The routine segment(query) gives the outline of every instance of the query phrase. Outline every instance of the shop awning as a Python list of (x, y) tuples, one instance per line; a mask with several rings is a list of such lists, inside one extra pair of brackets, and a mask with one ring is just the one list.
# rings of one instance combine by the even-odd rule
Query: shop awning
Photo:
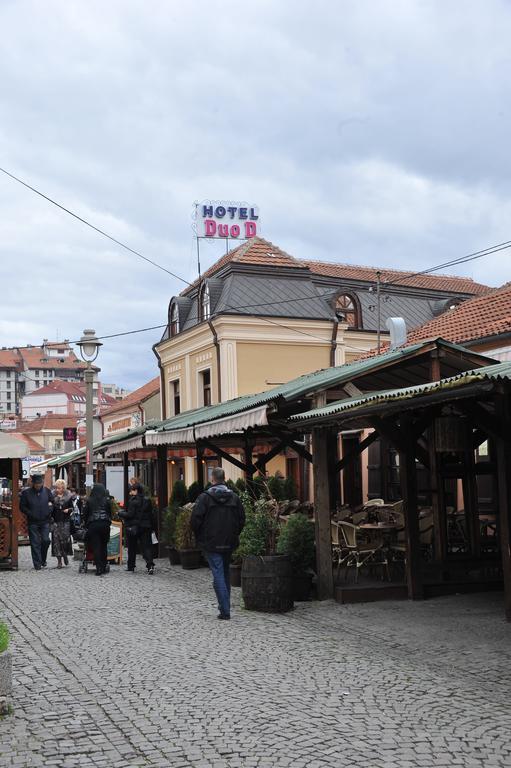
[(154, 445), (178, 445), (195, 444), (194, 430), (193, 426), (188, 428), (172, 430), (162, 432), (148, 431), (145, 436), (146, 444), (147, 446)]
[(244, 431), (250, 428), (264, 426), (268, 426), (267, 411), (267, 406), (266, 405), (231, 416), (200, 424), (195, 427), (195, 439), (202, 439)]
[(105, 449), (105, 457), (109, 458), (125, 452), (143, 447), (143, 439), (142, 434), (119, 442)]

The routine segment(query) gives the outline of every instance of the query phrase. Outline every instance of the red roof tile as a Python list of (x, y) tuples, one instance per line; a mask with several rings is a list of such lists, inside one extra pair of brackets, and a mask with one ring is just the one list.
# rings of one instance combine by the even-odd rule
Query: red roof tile
[[(203, 278), (211, 277), (229, 263), (261, 264), (267, 266), (284, 266), (305, 269), (309, 269), (311, 273), (341, 279), (362, 281), (374, 283), (376, 279), (376, 268), (372, 267), (297, 259), (263, 238), (256, 237), (246, 241), (223, 256), (203, 274)], [(458, 277), (450, 275), (417, 275), (410, 271), (390, 270), (380, 269), (381, 280), (400, 285), (451, 293), (466, 293), (472, 295), (480, 295), (490, 290), (488, 286), (478, 283), (467, 277)], [(182, 292), (184, 296), (199, 283), (198, 279)]]
[(115, 401), (115, 404), (103, 411), (101, 415), (106, 416), (119, 412), (128, 411), (132, 408), (143, 402), (160, 391), (160, 376), (157, 376), (146, 384), (130, 393), (120, 401)]
[(74, 427), (76, 426), (81, 417), (63, 414), (49, 414), (32, 420), (26, 420), (18, 422), (18, 431), (24, 434), (33, 434), (41, 432), (43, 430), (57, 430), (61, 429), (65, 426)]
[(74, 352), (70, 352), (64, 356), (60, 357), (51, 357), (46, 355), (41, 347), (35, 347), (31, 348), (21, 348), (20, 353), (27, 368), (32, 369), (82, 369), (86, 368), (86, 364), (78, 359)]
[[(295, 258), (265, 239), (259, 237), (255, 237), (246, 241), (223, 256), (202, 275), (203, 278), (211, 277), (229, 263), (262, 264), (270, 266), (289, 267), (307, 269), (307, 264)], [(199, 282), (197, 279), (191, 286), (183, 291), (184, 294), (188, 293), (192, 287), (196, 286)]]
[(4, 350), (0, 350), (0, 368), (4, 368), (19, 369), (21, 364), (21, 358), (17, 350), (13, 349), (6, 349)]
[[(451, 293), (466, 293), (474, 295), (480, 295), (488, 292), (490, 288), (474, 281), (470, 278), (447, 275), (418, 275), (409, 271), (379, 269), (381, 281), (414, 288), (420, 288)], [(312, 273), (342, 279), (376, 282), (376, 268), (372, 267), (331, 263), (307, 260), (302, 263), (308, 266)]]
[(31, 454), (44, 453), (45, 451), (44, 446), (39, 443), (31, 437), (23, 434), (19, 432), (13, 432), (12, 435), (16, 438), (24, 442), (27, 446), (27, 455)]
[(486, 295), (465, 300), (453, 309), (447, 311), (427, 323), (412, 330), (408, 336), (408, 343), (414, 343), (432, 337), (440, 336), (449, 341), (459, 343), (466, 342), (511, 332), (511, 282), (493, 290)]

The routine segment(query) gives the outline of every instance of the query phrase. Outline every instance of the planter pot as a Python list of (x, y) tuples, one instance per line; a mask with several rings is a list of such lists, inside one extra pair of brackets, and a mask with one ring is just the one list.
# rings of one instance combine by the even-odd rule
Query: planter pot
[(173, 548), (168, 548), (168, 553), (169, 561), (171, 565), (179, 565), (181, 562), (180, 554), (179, 551)]
[(196, 569), (201, 567), (202, 560), (201, 557), (201, 551), (197, 549), (188, 549), (184, 550), (179, 550), (180, 561), (183, 569)]
[(273, 555), (271, 556), (248, 556), (243, 559), (241, 577), (242, 596), (246, 610), (274, 613), (283, 613), (293, 609), (292, 573), (290, 561), (285, 555)]
[(313, 574), (305, 573), (300, 574), (294, 574), (292, 579), (293, 589), (293, 599), (298, 602), (305, 601), (309, 601), (311, 598)]
[(12, 660), (9, 650), (0, 653), (0, 715), (7, 714), (9, 709), (9, 699), (12, 689)]
[(231, 587), (241, 587), (241, 572), (242, 568), (241, 564), (230, 564), (230, 579)]

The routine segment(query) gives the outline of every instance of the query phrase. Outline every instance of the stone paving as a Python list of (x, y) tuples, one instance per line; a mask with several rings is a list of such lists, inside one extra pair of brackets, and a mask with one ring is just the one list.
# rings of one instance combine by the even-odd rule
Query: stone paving
[(319, 768), (324, 766), (378, 768), (511, 767), (511, 626), (503, 620), (502, 595), (457, 596), (419, 603), (397, 602), (342, 607), (332, 602), (300, 604), (291, 614), (276, 616), (250, 613), (237, 607), (230, 622), (217, 621), (208, 570), (186, 571), (160, 562), (153, 578), (140, 567), (134, 575), (113, 567), (109, 576), (78, 575), (76, 562), (69, 569), (34, 572), (24, 548), (19, 572), (0, 572), (0, 615), (10, 624), (14, 662), (13, 714), (0, 721), (0, 767), (9, 768), (29, 766), (129, 768), (168, 766), (179, 768)]

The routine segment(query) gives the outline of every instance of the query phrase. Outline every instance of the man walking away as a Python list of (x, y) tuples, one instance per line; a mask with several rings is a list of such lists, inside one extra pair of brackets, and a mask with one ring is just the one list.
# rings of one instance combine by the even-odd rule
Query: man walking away
[(20, 499), (20, 508), (22, 513), (26, 515), (27, 520), (33, 565), (36, 570), (46, 567), (47, 553), (50, 542), (50, 519), (53, 509), (53, 496), (51, 491), (43, 485), (43, 475), (34, 473), (31, 477), (31, 485), (22, 491)]
[(239, 496), (225, 486), (225, 474), (223, 468), (217, 467), (212, 470), (212, 486), (198, 497), (192, 513), (191, 522), (198, 546), (203, 550), (213, 576), (213, 586), (217, 597), (220, 612), (218, 618), (224, 620), (230, 619), (230, 578), (229, 567), (233, 550), (238, 546), (240, 534), (245, 524), (245, 514)]

